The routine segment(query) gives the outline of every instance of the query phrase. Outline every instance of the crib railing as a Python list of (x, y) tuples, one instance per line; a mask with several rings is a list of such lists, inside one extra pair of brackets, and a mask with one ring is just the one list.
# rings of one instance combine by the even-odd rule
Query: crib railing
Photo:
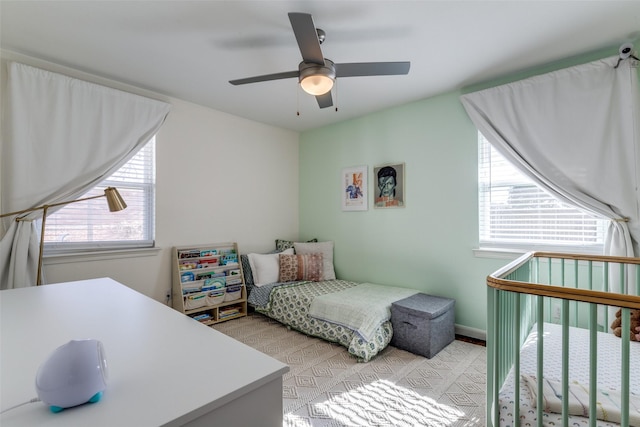
[[(622, 308), (622, 331), (630, 331), (629, 309), (640, 309), (640, 258), (613, 257), (539, 252), (530, 252), (488, 276), (487, 367), (487, 427), (500, 426), (499, 391), (511, 368), (515, 371), (515, 404), (513, 410), (513, 425), (519, 425), (520, 377), (520, 349), (535, 324), (538, 332), (537, 351), (537, 378), (543, 378), (543, 323), (547, 322), (560, 324), (562, 329), (562, 396), (568, 396), (568, 371), (569, 361), (568, 340), (569, 326), (588, 329), (590, 338), (589, 375), (589, 422), (591, 426), (596, 426), (597, 331), (607, 332), (616, 309)], [(623, 334), (621, 341), (621, 400), (622, 426), (628, 426), (629, 408), (629, 352), (630, 340), (628, 334)], [(538, 425), (542, 425), (544, 404), (543, 400), (542, 381), (538, 381), (537, 402), (536, 406)], [(563, 425), (568, 425), (568, 399), (564, 399), (562, 411)]]

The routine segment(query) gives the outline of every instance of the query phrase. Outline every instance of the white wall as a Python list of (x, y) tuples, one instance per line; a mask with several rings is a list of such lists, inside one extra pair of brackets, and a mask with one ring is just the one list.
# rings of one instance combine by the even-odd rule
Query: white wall
[[(163, 301), (171, 282), (170, 252), (173, 246), (232, 241), (237, 241), (241, 252), (273, 250), (275, 238), (295, 239), (298, 231), (298, 133), (261, 124), (180, 100), (163, 98), (172, 105), (172, 110), (156, 138), (157, 169), (156, 196), (156, 245), (159, 250), (132, 256), (85, 257), (45, 259), (44, 266), (47, 283), (53, 283), (99, 277), (111, 277), (155, 299)], [(61, 71), (35, 59), (30, 65)], [(104, 80), (96, 79), (100, 83), (105, 84)]]

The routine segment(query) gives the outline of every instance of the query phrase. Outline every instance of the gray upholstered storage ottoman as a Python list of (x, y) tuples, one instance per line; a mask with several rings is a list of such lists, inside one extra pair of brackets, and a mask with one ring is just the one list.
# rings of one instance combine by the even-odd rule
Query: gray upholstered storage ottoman
[(419, 293), (391, 304), (391, 319), (393, 330), (391, 345), (429, 358), (434, 356), (447, 345), (455, 339), (454, 324), (454, 310), (455, 300)]

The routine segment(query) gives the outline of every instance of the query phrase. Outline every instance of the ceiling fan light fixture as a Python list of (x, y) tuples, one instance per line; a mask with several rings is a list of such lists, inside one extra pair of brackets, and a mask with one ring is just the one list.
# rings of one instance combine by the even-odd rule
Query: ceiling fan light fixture
[(297, 71), (295, 70), (262, 75), (240, 79), (230, 80), (230, 84), (237, 85), (292, 78), (297, 77), (300, 85), (304, 91), (315, 97), (319, 107), (324, 108), (331, 107), (333, 103), (331, 91), (337, 77), (376, 76), (405, 75), (409, 73), (410, 61), (394, 62), (375, 62), (341, 63), (336, 64), (332, 61), (325, 58), (320, 46), (325, 39), (326, 34), (323, 30), (316, 28), (311, 15), (307, 13), (290, 12), (288, 15), (302, 58)]
[(308, 76), (302, 79), (300, 83), (303, 89), (308, 93), (315, 96), (324, 94), (328, 92), (333, 88), (334, 80), (327, 76), (321, 74), (317, 74)]
[(328, 60), (325, 60), (326, 65), (322, 66), (323, 65), (301, 63), (299, 69), (299, 83), (304, 91), (314, 96), (322, 95), (328, 92), (332, 89), (335, 79), (335, 69), (332, 62)]

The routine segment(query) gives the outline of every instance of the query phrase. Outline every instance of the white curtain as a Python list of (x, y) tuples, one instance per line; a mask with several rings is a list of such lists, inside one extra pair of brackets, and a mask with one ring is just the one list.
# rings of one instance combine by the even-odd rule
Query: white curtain
[(605, 254), (623, 256), (640, 255), (640, 98), (637, 62), (629, 59), (614, 68), (618, 60), (617, 56), (534, 77), (513, 83), (463, 95), (461, 101), (472, 121), (496, 149), (524, 173), (559, 199), (611, 220), (605, 244)]
[[(169, 104), (17, 63), (12, 62), (9, 66), (2, 152), (2, 212), (12, 212), (48, 204), (76, 199), (126, 163), (159, 129), (170, 110)], [(0, 242), (0, 289), (34, 285), (38, 254), (39, 232), (31, 221), (16, 221), (11, 218), (3, 224), (9, 228)], [(28, 216), (35, 220), (43, 214), (39, 210)]]

